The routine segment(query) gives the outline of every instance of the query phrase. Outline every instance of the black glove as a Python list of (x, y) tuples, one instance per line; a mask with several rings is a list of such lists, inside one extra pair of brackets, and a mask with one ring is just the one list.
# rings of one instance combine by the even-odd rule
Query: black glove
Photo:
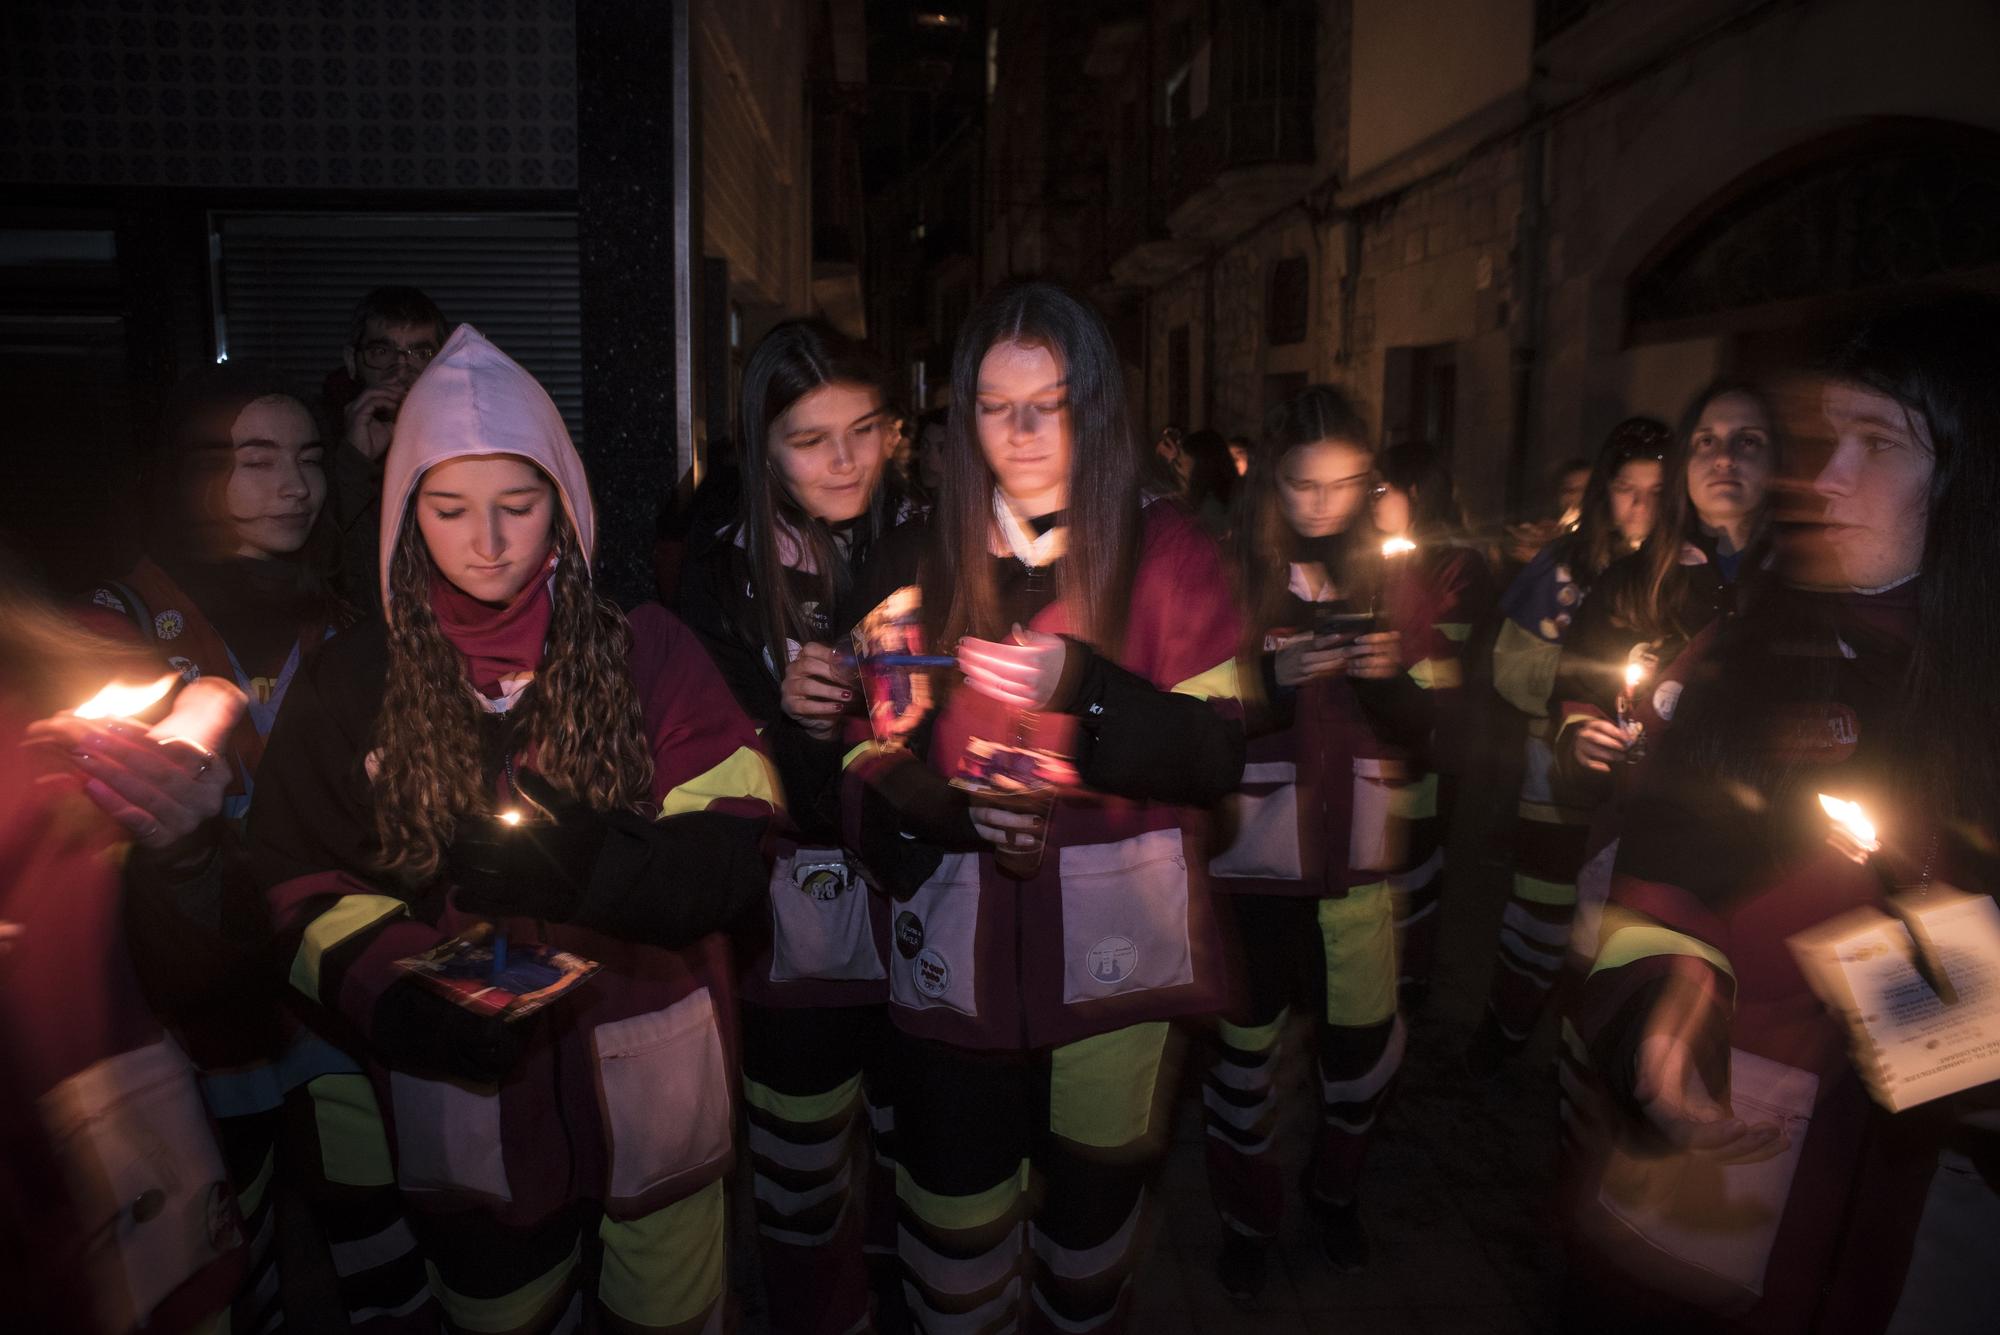
[(969, 851), (986, 847), (970, 819), (968, 793), (952, 785), (906, 751), (861, 786), (857, 855), (876, 885), (895, 898), (907, 898), (937, 872), (947, 850)]
[(478, 1015), (440, 996), (415, 978), (405, 978), (392, 985), (379, 999), (373, 1013), (370, 1036), (377, 1056), (386, 1066), (413, 1074), (450, 1077), (481, 1084), (497, 1084), (518, 1062), (523, 1041), (522, 1027), (532, 1021), (527, 1017), (511, 1022), (495, 1017)]
[(562, 796), (537, 774), (522, 773), (516, 783), (526, 800), (518, 807), (523, 819), (514, 825), (492, 815), (461, 819), (445, 857), (461, 908), (494, 916), (519, 916), (559, 922), (570, 921), (587, 890), (606, 839), (607, 825), (604, 815)]

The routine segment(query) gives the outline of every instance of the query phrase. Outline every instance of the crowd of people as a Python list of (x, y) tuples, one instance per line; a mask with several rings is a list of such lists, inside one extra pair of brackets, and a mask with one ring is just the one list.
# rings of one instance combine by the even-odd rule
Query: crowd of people
[[(0, 572), (0, 1131), (7, 1143), (0, 1246), (24, 1330), (272, 1331), (309, 1281), (359, 1330), (717, 1332), (736, 1321), (727, 1222), (744, 1159), (767, 1319), (774, 1332), (1125, 1330), (1183, 1063), (1197, 1082), (1223, 1289), (1254, 1304), (1291, 1196), (1328, 1267), (1370, 1266), (1366, 1163), (1432, 985), (1440, 918), (1471, 878), (1446, 862), (1465, 797), (1507, 786), (1513, 871), (1482, 1020), (1457, 1059), (1474, 1091), (1556, 1026), (1568, 1330), (1936, 1331), (1968, 1277), (1912, 1262), (1995, 1219), (1992, 1086), (1894, 1114), (1870, 1099), (1844, 1028), (1811, 991), (1786, 942), (1843, 912), (1935, 886), (2000, 889), (2000, 758), (1989, 695), (2000, 627), (1983, 591), (2000, 555), (2000, 301), (1954, 296), (1872, 317), (1807, 376), (1710, 385), (1675, 426), (1636, 416), (1555, 474), (1551, 512), (1487, 534), (1469, 528), (1439, 450), (1378, 440), (1341, 389), (1307, 387), (1248, 439), (1170, 427), (1145, 445), (1104, 323), (1061, 287), (1025, 280), (988, 294), (958, 333), (946, 408), (906, 415), (870, 349), (812, 320), (772, 328), (744, 365), (733, 452), (661, 543), (662, 601), (623, 611), (595, 590), (592, 482), (548, 393), (498, 346), (409, 288), (365, 298), (338, 371), (310, 398), (252, 367), (213, 367), (178, 388), (147, 466), (145, 557), (67, 607), (39, 592), (18, 560)], [(1714, 1209), (1649, 1214), (1610, 1189), (1639, 1171), (1717, 1181)], [(1864, 805), (1882, 836), (1872, 859), (1830, 845), (1822, 793)], [(1290, 1182), (1279, 1133), (1291, 1098), (1314, 1101), (1304, 1174)], [(1284, 1080), (1284, 1045), (1309, 1034), (1311, 1080)], [(101, 686), (151, 684), (150, 698), (77, 706)], [(283, 1199), (313, 1244), (275, 1244)]]

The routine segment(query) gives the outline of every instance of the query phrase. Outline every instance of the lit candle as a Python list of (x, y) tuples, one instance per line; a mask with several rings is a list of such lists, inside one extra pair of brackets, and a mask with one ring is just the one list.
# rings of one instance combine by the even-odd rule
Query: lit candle
[(140, 714), (163, 698), (178, 679), (177, 674), (168, 674), (152, 682), (141, 685), (128, 685), (116, 682), (110, 683), (73, 711), (75, 717), (87, 720), (129, 718)]
[(1408, 555), (1416, 550), (1417, 546), (1414, 542), (1406, 537), (1396, 536), (1385, 540), (1381, 547), (1382, 554), (1385, 559)]
[(1624, 686), (1616, 701), (1617, 722), (1631, 740), (1631, 745), (1626, 754), (1626, 760), (1638, 760), (1644, 757), (1644, 723), (1635, 716), (1635, 698), (1647, 675), (1646, 666), (1641, 661), (1628, 662), (1624, 670)]
[(1833, 832), (1830, 842), (1857, 864), (1863, 864), (1881, 847), (1876, 828), (1859, 803), (1820, 793), (1817, 799), (1832, 823)]
[[(492, 956), (489, 977), (497, 979), (508, 968), (509, 938), (506, 929), (496, 925), (491, 945)], [(523, 821), (522, 811), (509, 808), (498, 813), (498, 820), (510, 827), (518, 827)]]

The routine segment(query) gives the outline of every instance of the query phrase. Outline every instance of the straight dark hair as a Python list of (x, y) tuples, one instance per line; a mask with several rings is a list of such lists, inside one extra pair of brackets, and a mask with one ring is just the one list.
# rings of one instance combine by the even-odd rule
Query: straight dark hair
[[(1992, 724), (1991, 679), (2000, 657), (2000, 617), (1993, 616), (1991, 584), (2000, 556), (2000, 388), (2000, 298), (1966, 293), (1896, 310), (1868, 320), (1838, 347), (1822, 368), (1828, 380), (1864, 388), (1894, 400), (1930, 432), (1932, 461), (1917, 598), (1917, 628), (1897, 718), (1875, 726), (1893, 741), (1897, 784), (1911, 795), (1911, 806), (1949, 821), (1974, 823), (1990, 839), (2000, 815), (2000, 741)], [(1753, 618), (1737, 618), (1717, 648), (1718, 676), (1739, 688), (1716, 690), (1669, 735), (1698, 767), (1770, 789), (1790, 780), (1790, 766), (1758, 747), (1784, 682), (1764, 668), (1772, 638), (1784, 632)], [(1813, 681), (1805, 689), (1823, 695), (1831, 681)]]
[(1385, 483), (1408, 496), (1411, 515), (1410, 536), (1419, 543), (1434, 544), (1464, 537), (1466, 525), (1451, 472), (1445, 460), (1428, 443), (1411, 441), (1392, 446), (1382, 451), (1376, 463)]
[(979, 369), (990, 348), (1007, 342), (1048, 349), (1063, 375), (1064, 420), (1071, 440), (1064, 557), (1056, 569), (1057, 590), (1069, 617), (1071, 633), (1112, 657), (1122, 644), (1137, 553), (1141, 510), (1139, 449), (1129, 418), (1122, 366), (1108, 331), (1094, 309), (1058, 285), (1037, 279), (1007, 283), (988, 295), (970, 315), (955, 345), (952, 374), (952, 406), (944, 449), (942, 493), (933, 512), (935, 538), (932, 560), (945, 562), (944, 579), (926, 585), (948, 596), (925, 607), (926, 628), (934, 645), (950, 645), (963, 635), (994, 639), (1005, 633), (993, 563), (993, 495), (997, 482), (979, 443), (976, 416)]
[(371, 290), (357, 303), (350, 321), (350, 345), (358, 350), (366, 335), (368, 320), (376, 319), (387, 325), (432, 326), (437, 343), (441, 346), (449, 332), (447, 321), (440, 309), (428, 295), (414, 286), (383, 286)]
[[(1285, 516), (1280, 489), (1284, 461), (1296, 448), (1321, 443), (1346, 444), (1374, 458), (1366, 421), (1342, 391), (1330, 385), (1310, 386), (1273, 411), (1266, 423), (1266, 439), (1256, 451), (1247, 479), (1246, 520), (1233, 537), (1230, 561), (1241, 604), (1249, 614), (1244, 622), (1246, 648), (1260, 647), (1265, 633), (1276, 622), (1289, 582), (1289, 566), (1301, 540)], [(1361, 540), (1368, 516), (1364, 505), (1336, 540), (1330, 575), (1343, 583), (1373, 574), (1365, 568), (1369, 547)]]
[(1576, 528), (1568, 539), (1573, 579), (1586, 590), (1612, 561), (1627, 553), (1611, 512), (1610, 490), (1621, 468), (1633, 461), (1662, 461), (1671, 444), (1671, 433), (1665, 424), (1653, 418), (1636, 416), (1625, 419), (1613, 428), (1599, 452), (1584, 493)]
[(1743, 551), (1741, 571), (1746, 579), (1760, 567), (1770, 544), (1773, 489), (1786, 462), (1778, 412), (1766, 389), (1752, 381), (1725, 378), (1711, 383), (1690, 401), (1663, 465), (1662, 498), (1653, 528), (1638, 554), (1642, 576), (1622, 592), (1615, 610), (1619, 618), (1649, 641), (1686, 636), (1690, 629), (1679, 622), (1680, 595), (1689, 577), (1679, 557), (1685, 544), (1698, 544), (1702, 523), (1689, 491), (1686, 474), (1694, 452), (1693, 437), (1708, 406), (1726, 395), (1753, 399), (1764, 416), (1769, 440), (1770, 484), (1755, 516), (1750, 539)]
[[(781, 528), (814, 566), (819, 606), (831, 609), (848, 587), (852, 568), (827, 525), (804, 510), (790, 494), (772, 459), (770, 432), (778, 420), (808, 393), (829, 385), (853, 385), (875, 394), (879, 412), (887, 413), (887, 369), (862, 345), (815, 320), (792, 320), (777, 325), (757, 343), (744, 370), (736, 435), (741, 477), (739, 512), (759, 623), (754, 629), (779, 676), (787, 665), (787, 639), (803, 641), (810, 635), (803, 599), (786, 573)], [(894, 511), (885, 441), (884, 467), (862, 523), (866, 538), (878, 536)]]

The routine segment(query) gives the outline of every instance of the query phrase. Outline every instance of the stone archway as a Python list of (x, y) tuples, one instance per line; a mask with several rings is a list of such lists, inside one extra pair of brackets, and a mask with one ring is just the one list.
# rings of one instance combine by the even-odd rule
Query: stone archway
[(1812, 331), (1928, 286), (2000, 287), (2000, 133), (1958, 123), (1914, 118), (1884, 118), (1831, 133), (1771, 157), (1705, 200), (1633, 267), (1624, 289), (1624, 347), (1701, 337), (1728, 336), (1736, 361), (1773, 362), (1803, 349)]

